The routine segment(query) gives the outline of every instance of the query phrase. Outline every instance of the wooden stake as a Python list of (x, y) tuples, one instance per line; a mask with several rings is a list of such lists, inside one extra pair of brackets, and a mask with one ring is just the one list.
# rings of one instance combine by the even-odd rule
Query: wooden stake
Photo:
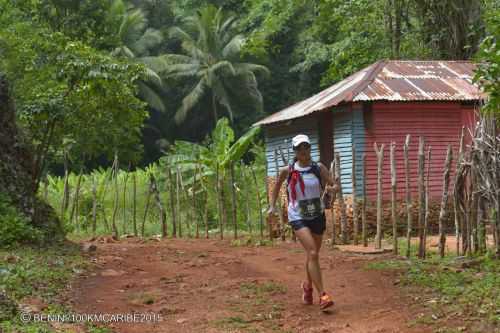
[(384, 145), (383, 143), (379, 149), (377, 144), (378, 143), (374, 142), (374, 149), (376, 154), (377, 160), (377, 229), (375, 241), (375, 249), (381, 249), (382, 233), (382, 175), (383, 155)]
[(119, 200), (118, 181), (118, 167), (119, 163), (117, 154), (115, 152), (115, 159), (113, 164), (114, 166), (114, 175), (115, 195), (112, 218), (112, 227), (113, 239), (118, 240), (118, 229), (116, 225), (116, 216), (119, 204)]
[(447, 153), (445, 161), (444, 171), (443, 176), (443, 188), (442, 193), (441, 207), (439, 217), (439, 254), (442, 259), (444, 256), (446, 240), (446, 235), (444, 229), (444, 222), (447, 216), (448, 191), (449, 186), (450, 170), (451, 163), (452, 159), (452, 149), (451, 145), (448, 145)]
[[(332, 229), (332, 235), (331, 244), (332, 248), (335, 246), (336, 242), (336, 223), (335, 204), (335, 197), (331, 205)], [(335, 160), (331, 161), (330, 170), (331, 178), (335, 181), (336, 181), (335, 174)]]
[(395, 155), (395, 149), (396, 143), (391, 141), (390, 149), (391, 181), (391, 212), (393, 231), (393, 254), (398, 255), (398, 236), (397, 232), (398, 218), (396, 210), (397, 199), (396, 195), (397, 191), (397, 184), (396, 180), (397, 176), (396, 172)]
[(126, 188), (128, 180), (128, 178), (130, 170), (130, 162), (128, 168), (128, 169), (125, 173), (123, 188), (123, 220), (122, 225), (123, 233), (126, 234), (127, 232), (127, 228), (126, 213), (127, 209), (126, 202), (126, 197), (127, 195)]
[[(283, 241), (285, 237), (284, 232), (284, 221), (282, 209), (281, 194), (281, 188), (280, 188), (278, 193), (277, 200), (277, 205), (279, 217), (280, 224), (279, 227), (279, 231), (282, 239)], [(275, 180), (277, 182), (279, 178), (279, 170), (278, 153), (275, 149), (274, 154), (276, 171), (276, 175)], [(270, 237), (272, 241), (272, 229), (270, 229), (271, 233)]]
[(167, 234), (166, 215), (160, 196), (158, 185), (155, 178), (153, 174), (151, 172), (150, 177), (151, 187), (151, 191), (153, 194), (160, 213), (160, 221), (162, 228), (162, 238), (166, 238)]
[(216, 189), (217, 203), (218, 207), (219, 223), (220, 239), (223, 239), (223, 216), (222, 218), (223, 212), (222, 214), (223, 209), (223, 205), (221, 202), (221, 193), (220, 178), (219, 169), (219, 165), (217, 162), (216, 169)]
[(362, 238), (363, 246), (366, 247), (368, 246), (367, 238), (366, 221), (366, 206), (367, 202), (366, 193), (366, 154), (364, 153), (363, 152), (362, 157), (363, 176), (362, 189), (362, 208), (361, 206), (362, 212)]
[(466, 128), (462, 127), (460, 139), (459, 149), (456, 164), (455, 170), (455, 174), (453, 188), (453, 193), (454, 215), (455, 230), (456, 242), (456, 255), (459, 256), (460, 254), (460, 247), (461, 231), (462, 233), (461, 226), (461, 220), (460, 213), (458, 209), (459, 203), (459, 198), (455, 190), (459, 175), (459, 172), (458, 172), (460, 165), (463, 161), (464, 132)]
[(356, 188), (356, 150), (354, 142), (352, 145), (352, 205), (353, 227), (353, 241), (354, 245), (358, 245), (358, 211), (357, 207)]
[(200, 168), (199, 164), (197, 164), (195, 170), (195, 174), (194, 174), (192, 195), (193, 211), (193, 215), (195, 216), (194, 220), (195, 226), (195, 238), (199, 239), (199, 222), (197, 217), (196, 216), (197, 207), (196, 200), (197, 177)]
[[(259, 188), (256, 175), (252, 165), (250, 165), (250, 169), (253, 177), (256, 189), (258, 205), (259, 210), (260, 224), (260, 236), (262, 240), (264, 236), (263, 231), (264, 218), (263, 217), (262, 206)], [(267, 185), (267, 180), (266, 182), (266, 187)], [(267, 175), (266, 173), (266, 177), (267, 179)]]
[(340, 223), (342, 243), (347, 244), (348, 243), (347, 224), (347, 218), (346, 207), (343, 195), (342, 185), (341, 181), (340, 154), (337, 152), (335, 155), (335, 178), (338, 188), (338, 196), (337, 194), (339, 204), (340, 214)]
[(182, 239), (182, 214), (180, 204), (180, 169), (178, 164), (176, 167), (176, 209), (178, 213), (179, 222), (178, 227), (178, 231), (179, 235)]
[(142, 221), (141, 232), (141, 236), (144, 237), (145, 231), (145, 224), (146, 220), (150, 205), (150, 200), (152, 192), (152, 188), (151, 179), (150, 180), (148, 188), (146, 195), (146, 202), (143, 219)]
[(418, 178), (419, 200), (419, 218), (418, 222), (419, 234), (419, 243), (418, 258), (424, 258), (424, 233), (425, 211), (425, 188), (424, 169), (425, 165), (424, 142), (424, 138), (419, 136), (418, 161)]
[[(247, 230), (251, 237), (252, 235), (251, 215), (250, 208), (250, 201), (249, 197), (248, 192), (251, 188), (250, 186), (242, 186), (242, 188), (244, 192), (244, 198), (246, 211), (245, 212), (245, 218), (247, 226)], [(241, 177), (240, 175), (241, 183), (243, 184), (247, 184), (246, 179), (246, 174), (245, 169), (246, 167), (242, 160), (240, 162)]]
[(234, 171), (234, 164), (232, 161), (230, 164), (230, 177), (231, 189), (232, 215), (232, 219), (234, 235), (234, 239), (238, 239), (237, 220), (237, 203), (235, 178)]
[(410, 137), (409, 133), (406, 137), (405, 143), (403, 147), (404, 157), (405, 179), (405, 195), (406, 201), (407, 223), (407, 234), (406, 232), (407, 242), (406, 257), (410, 259), (411, 253), (411, 243), (412, 221), (412, 204), (410, 186), (410, 177), (409, 156), (408, 158), (409, 152)]
[(92, 179), (92, 234), (93, 238), (94, 238), (96, 234), (97, 216), (97, 187), (96, 176), (93, 176)]
[(134, 171), (132, 175), (133, 179), (133, 228), (134, 236), (138, 237), (137, 236), (137, 189), (137, 180), (136, 173), (137, 175), (137, 171), (138, 170)]
[(424, 221), (423, 240), (423, 255), (424, 259), (426, 257), (427, 241), (428, 222), (429, 218), (429, 206), (430, 194), (429, 181), (430, 177), (431, 155), (431, 147), (430, 145), (428, 149), (427, 168), (426, 182), (425, 191), (425, 217)]
[(172, 219), (172, 237), (175, 238), (177, 237), (177, 218), (175, 201), (174, 197), (174, 193), (177, 193), (176, 188), (174, 188), (174, 185), (172, 173), (170, 165), (167, 165), (167, 174), (169, 182), (169, 186), (170, 190), (169, 196), (171, 209)]
[[(189, 201), (189, 194), (184, 183), (182, 173), (179, 168), (179, 180), (182, 196), (184, 200), (186, 206)], [(191, 218), (192, 220), (191, 213), (191, 209), (186, 209), (186, 213), (185, 217), (186, 225), (188, 236), (190, 238), (192, 237), (191, 232)], [(181, 212), (179, 209), (179, 213), (181, 216)]]

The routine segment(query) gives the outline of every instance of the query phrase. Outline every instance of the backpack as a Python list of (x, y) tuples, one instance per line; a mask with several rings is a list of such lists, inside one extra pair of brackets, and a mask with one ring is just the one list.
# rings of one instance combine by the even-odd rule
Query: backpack
[[(315, 161), (311, 161), (311, 168), (307, 171), (303, 171), (307, 173), (311, 172), (312, 173), (318, 178), (321, 190), (320, 191), (322, 194), (324, 190), (324, 187), (322, 183), (320, 166)], [(288, 186), (289, 182), (290, 184), (291, 173), (294, 169), (294, 165), (295, 161), (294, 161), (288, 165), (288, 169), (289, 171), (287, 179), (287, 196), (289, 199)], [(331, 196), (327, 193), (326, 193), (323, 199), (325, 209), (327, 209), (331, 208)]]

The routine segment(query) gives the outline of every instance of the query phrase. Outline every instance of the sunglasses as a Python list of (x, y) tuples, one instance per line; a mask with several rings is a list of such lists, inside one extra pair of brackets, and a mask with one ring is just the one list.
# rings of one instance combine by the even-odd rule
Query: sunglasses
[(311, 145), (306, 143), (302, 143), (296, 147), (294, 147), (294, 149), (295, 151), (300, 150), (306, 150), (310, 149)]

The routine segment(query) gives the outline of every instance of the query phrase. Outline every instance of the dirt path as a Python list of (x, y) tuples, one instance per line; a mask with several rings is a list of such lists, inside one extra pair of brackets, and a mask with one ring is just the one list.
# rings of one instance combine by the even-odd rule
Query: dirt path
[(141, 243), (133, 238), (118, 243), (98, 244), (98, 251), (92, 255), (97, 266), (95, 271), (88, 276), (80, 279), (73, 285), (70, 297), (77, 313), (155, 313), (161, 315), (162, 321), (145, 323), (117, 323), (108, 325), (113, 331), (122, 333), (143, 332), (333, 332), (351, 333), (376, 332), (431, 332), (424, 327), (409, 327), (407, 322), (415, 316), (406, 304), (407, 300), (393, 283), (398, 278), (390, 273), (363, 269), (365, 265), (376, 257), (347, 254), (337, 251), (332, 252), (324, 245), (320, 255), (325, 287), (333, 296), (336, 304), (330, 313), (320, 313), (317, 304), (307, 306), (301, 303), (300, 281), (304, 278), (304, 255), (298, 243), (284, 243), (271, 247), (232, 247), (228, 241), (210, 240), (182, 240), (170, 239), (157, 242)]

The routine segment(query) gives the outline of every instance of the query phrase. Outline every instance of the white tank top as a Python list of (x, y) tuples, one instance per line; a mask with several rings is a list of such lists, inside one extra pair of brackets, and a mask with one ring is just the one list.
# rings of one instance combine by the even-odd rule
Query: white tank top
[(324, 205), (321, 199), (321, 186), (319, 180), (311, 170), (311, 166), (304, 167), (300, 167), (296, 161), (294, 164), (294, 170), (299, 171), (304, 182), (304, 194), (303, 194), (298, 180), (295, 185), (296, 189), (296, 198), (295, 202), (292, 202), (291, 195), (291, 185), (287, 183), (288, 195), (288, 220), (292, 221), (304, 219), (312, 219), (315, 217), (308, 216), (308, 214), (301, 210), (300, 205), (304, 205), (304, 207), (308, 207), (314, 210), (310, 205), (312, 204), (311, 199), (315, 199), (316, 203), (319, 201), (319, 206), (314, 207), (316, 210), (320, 209), (320, 213), (323, 213), (324, 209)]

